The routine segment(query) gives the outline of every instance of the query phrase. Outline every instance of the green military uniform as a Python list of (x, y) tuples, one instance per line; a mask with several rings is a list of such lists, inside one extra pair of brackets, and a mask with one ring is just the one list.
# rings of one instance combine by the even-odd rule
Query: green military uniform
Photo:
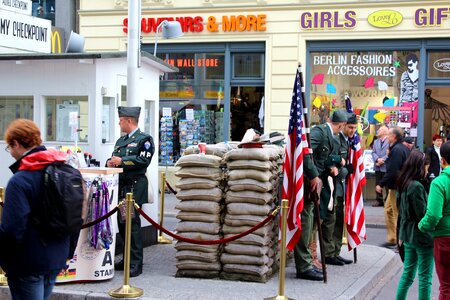
[[(334, 214), (328, 214), (326, 219), (330, 218), (329, 219), (329, 223), (333, 229), (333, 243), (328, 245), (327, 244), (328, 248), (324, 249), (326, 257), (335, 257), (339, 255), (341, 250), (342, 244), (343, 233), (344, 225), (344, 219), (345, 187), (345, 180), (348, 174), (348, 169), (344, 166), (340, 166), (338, 175), (335, 179), (335, 199), (336, 199), (334, 208), (335, 212)], [(336, 141), (338, 144), (339, 153), (340, 157), (344, 159), (348, 164), (348, 140), (341, 131), (338, 137), (336, 137)]]
[[(118, 139), (115, 144), (112, 156), (117, 156), (122, 158), (122, 164), (116, 167), (123, 168), (123, 173), (119, 173), (119, 198), (125, 198), (127, 193), (132, 192), (136, 203), (141, 206), (148, 201), (148, 181), (145, 174), (154, 153), (154, 143), (151, 136), (137, 129), (129, 135), (125, 135)], [(132, 222), (130, 261), (130, 265), (142, 265), (143, 261), (143, 248), (140, 217), (136, 215)], [(121, 219), (120, 213), (118, 217), (119, 233), (124, 241), (125, 224)], [(123, 116), (122, 114), (119, 106), (119, 117)]]
[[(338, 160), (336, 155), (331, 156), (337, 152), (336, 145), (332, 132), (327, 124), (322, 124), (312, 128), (310, 136), (313, 154), (304, 156), (304, 171), (307, 178), (312, 179), (318, 177), (322, 179), (324, 186), (320, 194), (320, 200), (326, 192), (326, 184), (328, 187), (328, 195), (331, 195), (327, 180), (323, 180), (324, 176), (323, 173), (327, 173), (326, 167), (330, 166)], [(297, 274), (302, 273), (312, 268), (312, 256), (309, 247), (310, 240), (313, 233), (314, 219), (314, 205), (313, 201), (309, 196), (309, 182), (305, 182), (304, 205), (301, 217), (302, 234), (294, 250), (294, 256)], [(326, 209), (328, 205), (328, 200), (325, 208)]]

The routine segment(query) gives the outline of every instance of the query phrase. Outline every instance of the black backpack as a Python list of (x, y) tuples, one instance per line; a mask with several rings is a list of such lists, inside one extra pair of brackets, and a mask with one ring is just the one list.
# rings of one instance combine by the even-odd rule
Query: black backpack
[(82, 214), (83, 210), (84, 190), (84, 182), (80, 171), (63, 162), (54, 162), (46, 167), (44, 171), (44, 187), (42, 193), (42, 200), (36, 211), (32, 219), (45, 240), (50, 240), (59, 239), (65, 236), (79, 233), (83, 222)]

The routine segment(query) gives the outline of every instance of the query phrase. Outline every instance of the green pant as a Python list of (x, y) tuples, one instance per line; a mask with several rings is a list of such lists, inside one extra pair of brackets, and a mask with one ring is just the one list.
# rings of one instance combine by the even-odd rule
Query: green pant
[(342, 246), (342, 242), (344, 226), (344, 202), (345, 202), (343, 197), (336, 197), (335, 216), (335, 223), (333, 233), (334, 248), (334, 252), (332, 256), (336, 256), (340, 255), (341, 250)]
[(314, 220), (314, 216), (313, 209), (314, 211), (314, 206), (313, 202), (309, 199), (304, 199), (304, 206), (303, 210), (301, 214), (301, 222), (302, 230), (300, 239), (294, 249), (294, 256), (297, 274), (298, 273), (304, 272), (312, 268), (312, 256), (308, 246), (310, 241), (313, 225)]
[[(139, 215), (135, 210), (135, 216), (132, 221), (131, 234), (130, 257), (130, 265), (143, 265), (143, 243), (142, 238), (141, 223)], [(133, 192), (133, 197), (136, 203), (142, 206), (143, 203), (147, 202), (146, 198), (148, 194), (148, 183), (147, 179), (144, 174), (135, 181), (133, 185), (129, 185), (119, 186), (121, 192), (120, 196), (125, 197), (126, 193)], [(120, 235), (125, 244), (125, 222), (121, 221), (120, 215), (118, 215), (118, 226)]]
[(334, 229), (336, 221), (336, 213), (335, 215), (336, 207), (336, 201), (334, 201), (334, 207), (333, 211), (327, 211), (325, 217), (322, 222), (321, 227), (322, 231), (323, 243), (325, 257), (334, 257), (335, 255), (335, 248), (333, 236), (334, 232)]
[(412, 285), (416, 274), (418, 268), (419, 287), (418, 288), (418, 299), (430, 299), (431, 291), (433, 267), (434, 262), (433, 247), (423, 247), (417, 246), (404, 242), (405, 253), (404, 270), (399, 282), (396, 298), (397, 300), (402, 299), (406, 299), (409, 287)]

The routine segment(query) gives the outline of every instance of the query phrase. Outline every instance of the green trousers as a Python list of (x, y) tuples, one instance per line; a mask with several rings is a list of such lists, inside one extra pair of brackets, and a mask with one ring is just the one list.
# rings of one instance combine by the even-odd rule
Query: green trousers
[(308, 199), (305, 199), (304, 206), (301, 216), (301, 221), (302, 231), (300, 239), (294, 249), (294, 256), (296, 268), (297, 273), (301, 273), (306, 271), (312, 268), (312, 256), (308, 246), (311, 238), (312, 231), (314, 219), (314, 205), (312, 201)]
[(419, 282), (418, 291), (418, 299), (430, 299), (432, 282), (433, 265), (434, 265), (433, 247), (423, 247), (417, 246), (404, 242), (405, 253), (404, 268), (403, 273), (400, 279), (397, 290), (396, 299), (399, 300), (406, 299), (408, 291), (414, 280), (417, 269)]
[(343, 197), (336, 197), (335, 216), (335, 223), (333, 231), (333, 244), (334, 248), (333, 255), (331, 256), (336, 256), (340, 255), (341, 250), (342, 246), (342, 242), (344, 226), (344, 208), (345, 210), (344, 204), (345, 202)]

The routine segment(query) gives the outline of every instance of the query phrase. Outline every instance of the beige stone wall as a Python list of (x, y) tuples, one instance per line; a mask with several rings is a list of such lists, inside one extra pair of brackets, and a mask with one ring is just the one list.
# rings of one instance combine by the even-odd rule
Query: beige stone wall
[[(239, 15), (266, 15), (266, 31), (256, 32), (210, 32), (205, 29), (200, 33), (188, 32), (182, 37), (171, 41), (171, 43), (261, 41), (266, 43), (266, 64), (265, 103), (266, 107), (265, 130), (270, 131), (286, 132), (293, 82), (298, 62), (305, 62), (306, 42), (324, 40), (355, 40), (378, 39), (441, 38), (450, 36), (450, 19), (444, 20), (441, 26), (418, 27), (414, 25), (414, 14), (417, 8), (448, 7), (448, 1), (379, 1), (375, 2), (351, 1), (334, 1), (335, 4), (320, 4), (332, 1), (279, 0), (142, 0), (142, 17), (146, 18), (194, 16), (201, 16), (206, 29), (208, 16), (214, 16), (220, 27), (222, 16)], [(123, 31), (122, 20), (127, 17), (127, 0), (81, 0), (79, 13), (80, 19), (80, 32), (86, 39), (86, 51), (126, 51), (127, 36)], [(337, 12), (341, 17), (348, 9), (357, 13), (357, 26), (353, 29), (301, 30), (300, 25), (300, 17), (303, 12), (317, 12), (328, 11)], [(371, 26), (367, 21), (368, 16), (375, 11), (385, 9), (394, 10), (403, 14), (403, 23), (391, 28), (382, 29)], [(154, 33), (144, 33), (142, 43), (154, 43)], [(159, 39), (158, 43), (164, 43), (168, 41)]]

